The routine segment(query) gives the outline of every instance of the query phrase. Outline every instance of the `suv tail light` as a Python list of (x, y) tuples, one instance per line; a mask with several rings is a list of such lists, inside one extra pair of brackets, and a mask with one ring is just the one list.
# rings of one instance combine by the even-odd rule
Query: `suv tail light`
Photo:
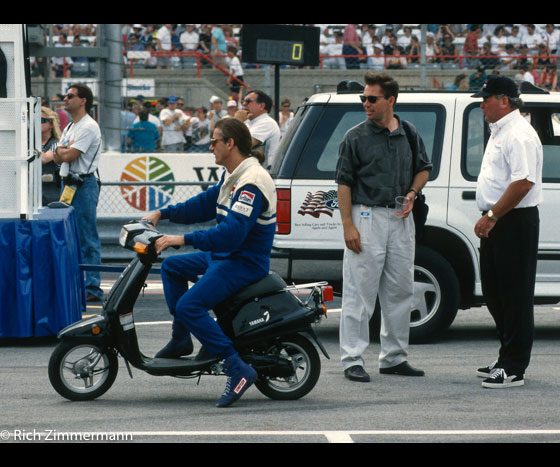
[(291, 191), (288, 187), (288, 189), (277, 189), (277, 198), (276, 221), (277, 221), (276, 228), (276, 234), (290, 234), (291, 230)]

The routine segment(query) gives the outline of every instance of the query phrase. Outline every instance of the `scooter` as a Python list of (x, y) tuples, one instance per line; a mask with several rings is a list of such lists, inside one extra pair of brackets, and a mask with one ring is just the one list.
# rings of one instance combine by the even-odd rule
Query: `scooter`
[[(151, 358), (143, 354), (139, 348), (134, 318), (134, 305), (145, 284), (146, 279), (158, 255), (155, 250), (155, 241), (162, 236), (149, 221), (133, 221), (124, 225), (119, 236), (120, 245), (137, 253), (114, 284), (103, 305), (102, 314), (80, 320), (58, 332), (59, 343), (51, 355), (48, 369), (49, 379), (53, 387), (61, 396), (74, 401), (92, 400), (101, 396), (113, 385), (118, 373), (118, 354), (123, 358), (132, 379), (131, 366), (155, 376), (170, 376), (182, 378), (199, 378), (204, 375), (223, 375), (223, 368), (220, 359), (210, 354), (202, 347), (196, 356), (183, 357), (175, 359)], [(236, 293), (213, 309), (219, 324), (232, 341), (241, 358), (255, 369), (258, 375), (255, 385), (261, 393), (274, 400), (293, 400), (303, 397), (313, 389), (320, 377), (321, 363), (314, 341), (326, 358), (330, 357), (310, 326), (326, 316), (326, 302), (333, 300), (333, 291), (326, 281), (290, 286), (276, 273), (270, 272), (268, 276)]]

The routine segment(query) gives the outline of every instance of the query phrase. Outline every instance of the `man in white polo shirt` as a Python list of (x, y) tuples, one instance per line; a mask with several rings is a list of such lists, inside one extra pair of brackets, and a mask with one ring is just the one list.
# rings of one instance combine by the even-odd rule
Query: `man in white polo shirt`
[(485, 378), (481, 386), (488, 388), (503, 388), (523, 385), (525, 371), (529, 363), (533, 342), (534, 314), (533, 303), (537, 260), (539, 229), (539, 215), (538, 206), (543, 200), (542, 185), (543, 149), (537, 133), (519, 111), (523, 104), (514, 81), (504, 76), (490, 76), (475, 97), (484, 97), (481, 107), (485, 120), (490, 124), (491, 136), (486, 147), (477, 184), (476, 198), (478, 207), (483, 214), (475, 227), (475, 234), (481, 239), (480, 256), (482, 289), (488, 309), (495, 321), (501, 345), (498, 360), (487, 367), (477, 369), (477, 375)]
[(265, 155), (265, 161), (263, 165), (267, 170), (273, 166), (275, 157), (279, 147), (281, 135), (279, 126), (275, 120), (267, 114), (272, 110), (273, 103), (271, 98), (265, 93), (258, 90), (253, 90), (243, 99), (243, 109), (236, 112), (235, 116), (240, 120), (245, 122), (251, 134), (253, 142), (253, 149), (260, 148)]

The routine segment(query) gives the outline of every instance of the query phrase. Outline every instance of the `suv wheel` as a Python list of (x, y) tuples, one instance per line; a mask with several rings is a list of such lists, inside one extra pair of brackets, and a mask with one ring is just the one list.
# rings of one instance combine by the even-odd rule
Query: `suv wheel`
[[(440, 254), (429, 248), (419, 245), (416, 249), (414, 280), (414, 294), (411, 314), (410, 343), (422, 343), (431, 341), (447, 330), (455, 318), (459, 306), (460, 292), (458, 280), (452, 267)], [(370, 322), (370, 337), (374, 340), (379, 340), (381, 313), (379, 302), (377, 300), (375, 312)]]

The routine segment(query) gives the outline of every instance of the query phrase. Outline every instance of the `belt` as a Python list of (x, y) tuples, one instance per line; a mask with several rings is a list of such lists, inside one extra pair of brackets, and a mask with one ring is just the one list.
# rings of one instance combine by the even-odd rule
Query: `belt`
[(390, 208), (392, 209), (396, 207), (395, 203), (392, 203), (388, 204), (377, 204), (372, 207), (377, 207)]
[(92, 173), (84, 174), (80, 174), (81, 177), (85, 178), (90, 177), (95, 175), (95, 174), (93, 171)]

